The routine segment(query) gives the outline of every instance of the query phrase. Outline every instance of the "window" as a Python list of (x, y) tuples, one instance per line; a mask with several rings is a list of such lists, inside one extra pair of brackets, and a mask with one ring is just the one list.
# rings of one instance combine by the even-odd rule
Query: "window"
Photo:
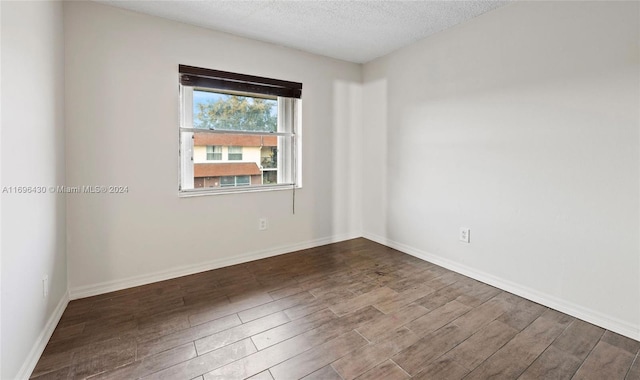
[(266, 169), (277, 169), (277, 147), (262, 147), (261, 152), (261, 166)]
[(284, 189), (301, 186), (300, 159), (300, 116), (302, 84), (293, 82), (180, 65), (180, 102), (181, 106), (180, 135), (180, 193), (184, 195), (265, 189)]
[(214, 160), (222, 160), (222, 147), (220, 146), (207, 146), (206, 148), (207, 158), (205, 158), (209, 161)]
[(277, 172), (275, 171), (263, 171), (263, 184), (268, 184), (277, 183)]
[(248, 176), (227, 176), (221, 177), (220, 182), (220, 187), (225, 187), (250, 186), (250, 176), (246, 175)]
[(242, 156), (243, 151), (243, 147), (241, 146), (230, 146), (228, 149), (228, 159), (229, 161), (236, 160), (242, 160), (243, 158), (243, 154)]

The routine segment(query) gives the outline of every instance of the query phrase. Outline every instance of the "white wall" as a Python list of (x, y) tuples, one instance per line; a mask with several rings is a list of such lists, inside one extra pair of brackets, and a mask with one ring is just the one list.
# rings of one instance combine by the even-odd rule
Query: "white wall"
[[(386, 146), (386, 153), (377, 159), (384, 176), (382, 190), (377, 176), (365, 175), (364, 189), (374, 189), (373, 196), (364, 195), (365, 235), (437, 262), (635, 338), (640, 339), (640, 182), (640, 127), (639, 2), (518, 2), (491, 12), (377, 60), (364, 66), (365, 106), (375, 133), (362, 150), (367, 158)], [(471, 244), (458, 243), (457, 237), (460, 226), (471, 228)], [(388, 197), (383, 207), (377, 206), (381, 195)]]
[[(62, 3), (58, 2), (2, 2), (1, 27), (1, 89), (2, 127), (1, 158), (2, 186), (50, 186), (64, 183), (65, 172), (63, 102), (64, 96), (64, 45)], [(51, 334), (67, 301), (67, 286), (65, 210), (65, 196), (52, 194), (6, 194), (2, 195), (1, 225), (2, 235), (1, 311), (2, 379), (8, 379), (28, 377)], [(43, 275), (48, 275), (50, 287), (49, 297), (43, 298)]]
[[(359, 141), (350, 141), (351, 126), (360, 127), (357, 117), (337, 106), (336, 99), (351, 99), (361, 82), (361, 66), (330, 59), (90, 2), (68, 2), (64, 4), (66, 44), (67, 185), (127, 185), (129, 194), (68, 196), (68, 254), (70, 290), (73, 298), (241, 261), (260, 256), (360, 235), (360, 212), (350, 207), (337, 207), (357, 198), (360, 189), (359, 168), (345, 159), (345, 151), (335, 149), (335, 142), (347, 139), (357, 152)], [(184, 198), (178, 198), (178, 63), (294, 81), (303, 82), (303, 189), (296, 191), (296, 214), (292, 214), (292, 191), (279, 191)], [(269, 218), (269, 230), (258, 231), (258, 219), (261, 215)]]

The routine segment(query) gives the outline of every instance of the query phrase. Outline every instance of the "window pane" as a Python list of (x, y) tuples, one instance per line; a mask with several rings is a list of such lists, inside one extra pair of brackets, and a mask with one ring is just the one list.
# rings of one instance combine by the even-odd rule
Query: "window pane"
[(249, 186), (250, 184), (250, 177), (248, 176), (236, 176), (236, 185), (239, 186)]
[(261, 165), (263, 169), (272, 169), (277, 168), (277, 147), (271, 146), (261, 146)]
[(271, 99), (251, 96), (235, 95), (197, 90), (193, 90), (193, 128), (234, 131), (244, 131), (277, 132), (278, 102), (276, 98)]
[(267, 185), (268, 184), (277, 184), (277, 171), (273, 170), (275, 171), (263, 171), (263, 184)]
[(220, 186), (222, 187), (226, 187), (235, 186), (235, 177), (233, 176), (225, 176), (220, 178)]
[[(193, 190), (214, 190), (223, 188), (247, 190), (247, 188), (286, 184), (292, 184), (299, 175), (296, 170), (299, 166), (299, 160), (295, 157), (299, 150), (299, 142), (300, 100), (280, 97), (266, 100), (262, 95), (219, 93), (186, 86), (181, 86), (180, 176), (180, 189), (184, 191)], [(248, 104), (258, 99), (257, 103), (271, 104), (272, 125), (258, 130), (243, 130), (244, 126), (238, 127), (238, 134), (232, 130), (191, 130), (196, 123), (199, 128), (205, 128), (211, 120), (198, 120), (197, 113), (198, 109), (225, 99), (229, 101)], [(252, 118), (235, 116), (235, 120), (250, 120)], [(282, 133), (280, 136), (267, 133), (276, 131)]]
[(213, 160), (222, 160), (221, 146), (206, 146), (206, 154), (207, 154), (206, 158), (208, 161)]
[[(181, 170), (181, 186), (182, 190), (242, 186), (254, 186), (284, 184), (292, 184), (294, 160), (292, 160), (293, 136), (253, 136), (230, 134), (219, 134), (207, 132), (183, 132), (181, 153), (183, 158)], [(244, 146), (234, 145), (223, 144), (245, 144)]]
[(243, 147), (239, 146), (230, 146), (228, 149), (228, 159), (231, 160), (242, 160), (243, 158)]

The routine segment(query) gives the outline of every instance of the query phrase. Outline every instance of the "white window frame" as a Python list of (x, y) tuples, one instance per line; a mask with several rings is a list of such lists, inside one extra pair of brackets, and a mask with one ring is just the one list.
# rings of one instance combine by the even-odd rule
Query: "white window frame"
[[(180, 84), (180, 96), (179, 157), (179, 177), (178, 190), (181, 197), (230, 193), (297, 189), (302, 188), (301, 163), (301, 98), (278, 97), (278, 132), (231, 131), (198, 129), (193, 127), (193, 91), (196, 90), (256, 97), (265, 97), (259, 93), (230, 91), (222, 89), (195, 87)], [(194, 165), (193, 156), (195, 132), (226, 134), (239, 134), (273, 136), (278, 136), (278, 153), (277, 160), (278, 184), (256, 185), (251, 184), (251, 175), (249, 185), (236, 186), (232, 187), (194, 188)]]

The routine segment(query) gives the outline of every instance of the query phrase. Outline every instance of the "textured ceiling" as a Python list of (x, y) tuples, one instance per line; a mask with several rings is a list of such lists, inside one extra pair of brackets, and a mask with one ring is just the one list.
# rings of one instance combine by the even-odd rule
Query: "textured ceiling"
[(198, 1), (135, 0), (129, 1), (97, 0), (106, 4), (267, 42), (357, 63), (363, 63), (384, 55), (420, 39), (448, 28), (508, 3), (508, 1), (364, 1), (283, 1), (278, 0), (258, 1), (220, 0)]

